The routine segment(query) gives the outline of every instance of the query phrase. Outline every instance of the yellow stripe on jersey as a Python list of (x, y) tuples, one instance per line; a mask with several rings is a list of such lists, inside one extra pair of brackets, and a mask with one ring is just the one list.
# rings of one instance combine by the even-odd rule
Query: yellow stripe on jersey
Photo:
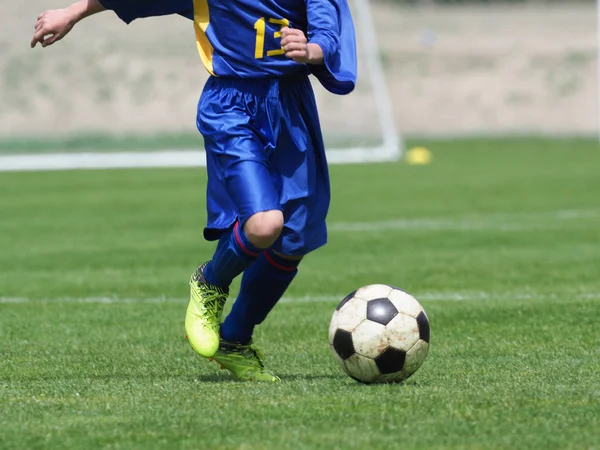
[(213, 68), (212, 58), (213, 54), (213, 48), (206, 35), (206, 31), (209, 25), (210, 19), (209, 9), (207, 0), (193, 0), (194, 12), (194, 27), (196, 36), (197, 46), (203, 64), (206, 69), (211, 75), (215, 75)]

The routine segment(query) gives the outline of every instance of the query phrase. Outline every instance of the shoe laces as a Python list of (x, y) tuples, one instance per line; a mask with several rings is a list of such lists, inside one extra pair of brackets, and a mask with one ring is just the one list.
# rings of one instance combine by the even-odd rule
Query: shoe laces
[(206, 262), (199, 266), (192, 277), (203, 292), (203, 301), (200, 306), (206, 313), (208, 317), (213, 319), (218, 324), (223, 309), (226, 302), (226, 297), (228, 293), (228, 289), (217, 286), (207, 282), (207, 281), (204, 277), (204, 271), (209, 262)]
[(209, 285), (205, 285), (201, 287), (203, 291), (203, 301), (201, 307), (208, 313), (209, 317), (214, 317), (217, 321), (220, 317), (226, 301), (225, 292), (221, 289), (215, 286)]

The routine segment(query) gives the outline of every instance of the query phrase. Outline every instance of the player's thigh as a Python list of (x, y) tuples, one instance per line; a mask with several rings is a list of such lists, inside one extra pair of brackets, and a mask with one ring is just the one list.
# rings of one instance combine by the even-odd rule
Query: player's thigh
[(227, 201), (231, 200), (235, 206), (238, 218), (242, 224), (250, 217), (259, 212), (281, 209), (278, 189), (270, 168), (264, 139), (253, 124), (252, 119), (240, 103), (243, 99), (216, 90), (204, 92), (199, 104), (197, 123), (199, 131), (203, 135), (206, 153), (208, 178), (208, 201), (217, 202), (227, 196)]

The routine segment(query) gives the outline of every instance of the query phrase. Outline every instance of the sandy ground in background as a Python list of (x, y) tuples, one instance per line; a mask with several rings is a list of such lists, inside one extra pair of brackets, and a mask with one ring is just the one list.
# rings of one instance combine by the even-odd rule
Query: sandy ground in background
[[(411, 134), (498, 133), (508, 131), (565, 133), (594, 133), (597, 124), (596, 93), (595, 11), (593, 5), (482, 8), (418, 9), (406, 10), (374, 4), (374, 12), (378, 36), (399, 129)], [(7, 18), (0, 29), (0, 137), (60, 134), (88, 131), (127, 133), (194, 131), (197, 99), (206, 76), (196, 52), (191, 22), (177, 17), (150, 19), (125, 26), (111, 14), (100, 15), (78, 25), (66, 40), (46, 50), (28, 48), (35, 18), (41, 10), (66, 3), (58, 0), (36, 0), (28, 2), (4, 1), (0, 7), (0, 17)], [(349, 129), (371, 131), (377, 127), (374, 103), (363, 71), (362, 84), (356, 95), (338, 98), (318, 92), (324, 129), (341, 132)]]

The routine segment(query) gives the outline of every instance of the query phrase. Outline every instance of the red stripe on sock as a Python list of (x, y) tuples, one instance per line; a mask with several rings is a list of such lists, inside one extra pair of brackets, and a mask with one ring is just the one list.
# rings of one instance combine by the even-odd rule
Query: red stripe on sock
[(243, 243), (240, 237), (239, 232), (239, 222), (235, 222), (237, 223), (234, 226), (234, 236), (236, 240), (236, 241), (242, 250), (248, 255), (255, 258), (258, 256), (258, 253), (255, 253), (246, 248)]
[(296, 270), (296, 267), (293, 267), (285, 266), (276, 262), (269, 254), (266, 250), (264, 253), (266, 259), (270, 264), (279, 269), (283, 271), (292, 272)]

